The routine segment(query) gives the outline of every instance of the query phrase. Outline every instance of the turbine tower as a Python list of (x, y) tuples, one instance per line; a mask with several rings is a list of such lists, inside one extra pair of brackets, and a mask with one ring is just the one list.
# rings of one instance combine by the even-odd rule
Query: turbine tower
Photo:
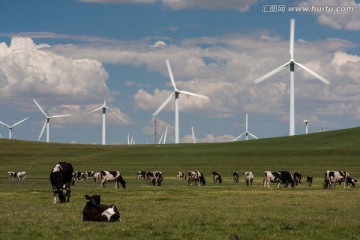
[(250, 136), (256, 139), (258, 139), (257, 137), (248, 131), (248, 114), (246, 114), (246, 125), (245, 132), (240, 135), (234, 139), (232, 140), (235, 141), (239, 139), (243, 136), (245, 135), (247, 141), (248, 139), (249, 134)]
[(70, 114), (60, 115), (48, 116), (38, 103), (34, 98), (33, 100), (34, 102), (42, 113), (45, 115), (46, 119), (44, 123), (43, 127), (39, 136), (38, 140), (40, 140), (45, 129), (46, 127), (47, 131), (47, 136), (46, 141), (49, 142), (49, 131), (50, 123), (50, 119), (55, 118), (65, 117), (70, 116)]
[(174, 78), (172, 72), (169, 60), (167, 58), (166, 63), (167, 67), (172, 84), (174, 88), (173, 92), (157, 110), (153, 113), (153, 117), (156, 117), (161, 110), (170, 102), (173, 97), (175, 98), (175, 144), (179, 144), (179, 97), (180, 93), (201, 98), (208, 100), (210, 98), (209, 97), (202, 95), (190, 92), (177, 89)]
[(308, 125), (309, 121), (308, 120), (304, 120), (305, 126), (305, 134), (308, 134)]
[(191, 127), (192, 133), (193, 143), (196, 143), (196, 140), (194, 131), (194, 127), (193, 126)]
[(108, 110), (110, 111), (116, 116), (124, 122), (127, 123), (125, 120), (118, 115), (111, 109), (106, 105), (106, 98), (104, 101), (104, 104), (98, 108), (88, 113), (90, 114), (95, 112), (101, 109), (102, 109), (102, 145), (105, 145), (106, 143), (106, 110)]
[(294, 41), (295, 23), (295, 19), (291, 19), (290, 24), (290, 61), (273, 70), (261, 77), (255, 80), (255, 84), (257, 84), (276, 74), (277, 73), (286, 68), (289, 67), (290, 73), (290, 113), (289, 130), (289, 134), (290, 136), (295, 135), (295, 116), (294, 83), (294, 77), (295, 65), (296, 65), (309, 73), (319, 80), (328, 85), (329, 81), (313, 71), (300, 63), (296, 62), (294, 59)]
[(1, 124), (9, 128), (9, 139), (12, 139), (12, 129), (19, 124), (27, 120), (29, 117), (26, 118), (16, 123), (11, 126), (10, 126), (5, 123), (0, 121), (0, 125)]

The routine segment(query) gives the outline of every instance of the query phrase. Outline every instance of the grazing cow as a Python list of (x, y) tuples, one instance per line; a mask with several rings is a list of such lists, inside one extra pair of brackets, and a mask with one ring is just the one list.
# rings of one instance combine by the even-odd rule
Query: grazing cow
[(26, 178), (26, 172), (24, 171), (20, 171), (22, 172), (17, 172), (16, 175), (17, 179), (20, 180), (25, 180)]
[(8, 179), (11, 180), (15, 180), (16, 178), (16, 172), (10, 171), (8, 171)]
[(264, 187), (268, 187), (269, 188), (270, 181), (272, 183), (278, 183), (280, 180), (280, 174), (279, 170), (278, 172), (265, 171), (264, 174), (263, 185)]
[(186, 179), (186, 176), (184, 172), (180, 171), (177, 173), (176, 179), (178, 180), (183, 179), (187, 180)]
[(85, 173), (79, 172), (73, 172), (73, 180), (76, 181), (85, 180), (86, 178)]
[(146, 177), (146, 172), (144, 171), (138, 171), (137, 174), (137, 180), (140, 180), (142, 177), (145, 181)]
[(94, 171), (85, 171), (84, 174), (85, 179), (88, 180), (89, 178), (93, 178), (94, 174)]
[(145, 175), (146, 181), (150, 184), (156, 185), (155, 184), (155, 179), (154, 172), (147, 172)]
[(248, 186), (252, 185), (254, 177), (252, 172), (248, 171), (246, 171), (245, 174), (245, 181), (247, 186)]
[(293, 175), (294, 180), (295, 184), (296, 185), (302, 184), (301, 183), (301, 181), (302, 177), (301, 172), (294, 172)]
[(72, 175), (73, 171), (73, 167), (71, 163), (63, 162), (58, 162), (53, 168), (50, 174), (50, 181), (53, 189), (54, 199), (54, 203), (56, 203), (58, 198), (61, 204), (62, 203), (69, 202), (70, 197), (71, 193)]
[(238, 183), (239, 179), (239, 172), (235, 172), (233, 173), (234, 183)]
[(329, 170), (325, 172), (324, 183), (323, 182), (324, 189), (328, 188), (335, 188), (336, 184), (341, 185), (343, 181), (344, 183), (344, 189), (346, 184), (346, 179), (351, 175), (347, 172), (343, 171), (331, 171)]
[(207, 184), (206, 183), (206, 181), (203, 174), (201, 172), (197, 171), (192, 171), (188, 172), (188, 185), (190, 186), (194, 182), (195, 187), (196, 185), (197, 182), (199, 187), (200, 186)]
[(307, 182), (308, 186), (312, 186), (313, 181), (313, 177), (311, 176), (307, 176)]
[(95, 172), (93, 176), (93, 179), (95, 183), (100, 183), (101, 181), (101, 172)]
[(284, 171), (280, 171), (280, 173), (279, 180), (280, 180), (277, 187), (278, 189), (280, 186), (280, 184), (285, 184), (285, 187), (288, 187), (289, 183), (291, 183), (291, 187), (294, 187), (295, 183), (294, 181), (294, 177), (292, 172)]
[(108, 182), (115, 182), (115, 188), (119, 188), (119, 183), (121, 184), (124, 189), (126, 184), (126, 183), (124, 179), (122, 177), (120, 172), (118, 171), (101, 171), (101, 184), (102, 188), (105, 188), (105, 184)]
[(155, 183), (153, 183), (154, 186), (156, 182), (157, 185), (160, 186), (161, 186), (163, 180), (163, 176), (162, 172), (158, 171), (156, 171), (155, 173), (154, 171)]
[(346, 179), (346, 186), (349, 188), (351, 185), (354, 189), (355, 188), (355, 184), (357, 181), (357, 179), (351, 178), (349, 175)]
[(215, 184), (217, 182), (222, 183), (222, 180), (220, 172), (213, 171), (212, 173), (212, 177)]
[(121, 221), (120, 214), (118, 210), (115, 205), (100, 205), (101, 199), (100, 195), (94, 195), (90, 197), (89, 195), (85, 195), (85, 197), (88, 201), (85, 206), (83, 210), (83, 221), (107, 222), (110, 222)]

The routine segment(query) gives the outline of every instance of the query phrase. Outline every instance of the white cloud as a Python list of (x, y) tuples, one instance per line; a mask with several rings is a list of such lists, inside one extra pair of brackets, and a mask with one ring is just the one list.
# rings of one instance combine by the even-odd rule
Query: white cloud
[(255, 3), (258, 0), (246, 0), (242, 1), (236, 0), (221, 0), (223, 1), (215, 0), (195, 0), (197, 1), (191, 0), (162, 0), (164, 4), (170, 7), (171, 9), (176, 10), (181, 10), (189, 8), (213, 9), (235, 9), (241, 11), (247, 11), (251, 5)]
[(309, 9), (313, 9), (311, 13), (318, 16), (318, 23), (329, 26), (335, 29), (360, 30), (360, 13), (360, 3), (358, 3), (354, 0), (329, 0), (325, 1), (319, 0), (306, 0), (304, 1), (300, 1), (299, 6), (304, 7), (309, 7)]

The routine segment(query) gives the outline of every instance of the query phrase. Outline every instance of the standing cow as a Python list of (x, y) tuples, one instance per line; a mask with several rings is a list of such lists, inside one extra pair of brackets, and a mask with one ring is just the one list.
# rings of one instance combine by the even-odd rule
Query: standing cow
[(206, 181), (204, 176), (201, 172), (197, 171), (192, 171), (188, 172), (188, 185), (190, 186), (194, 181), (194, 184), (195, 186), (197, 182), (199, 187), (200, 186), (207, 184), (206, 183)]
[(115, 188), (119, 188), (119, 182), (124, 189), (126, 187), (126, 183), (124, 179), (122, 177), (120, 172), (118, 171), (101, 171), (101, 184), (102, 188), (105, 188), (105, 184), (108, 182), (115, 182)]
[(215, 184), (217, 182), (222, 183), (222, 178), (220, 172), (213, 171), (212, 173), (212, 177)]
[(294, 172), (293, 175), (293, 180), (294, 178), (295, 185), (297, 185), (301, 184), (302, 175), (301, 172), (297, 171), (298, 172)]
[(60, 202), (61, 203), (69, 202), (69, 201), (71, 193), (72, 175), (73, 171), (73, 167), (71, 163), (63, 162), (58, 162), (53, 168), (50, 174), (50, 181), (53, 189), (54, 199), (54, 203), (56, 203), (58, 198)]
[(233, 175), (234, 183), (238, 183), (239, 179), (239, 175), (240, 177), (239, 172), (233, 172)]
[(247, 186), (248, 186), (252, 185), (254, 177), (253, 173), (249, 171), (246, 171), (245, 174), (245, 181)]
[(264, 173), (263, 185), (264, 187), (268, 187), (269, 188), (270, 181), (272, 183), (277, 183), (281, 180), (279, 179), (280, 175), (280, 172), (276, 172), (266, 171)]

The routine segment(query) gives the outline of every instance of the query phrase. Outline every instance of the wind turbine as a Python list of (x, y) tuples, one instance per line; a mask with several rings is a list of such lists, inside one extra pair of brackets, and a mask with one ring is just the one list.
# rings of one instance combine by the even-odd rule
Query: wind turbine
[(10, 126), (5, 123), (0, 121), (0, 125), (1, 124), (9, 128), (9, 139), (12, 139), (12, 131), (13, 127), (14, 127), (23, 122), (27, 120), (29, 117), (26, 118), (16, 123), (11, 126)]
[(305, 134), (308, 134), (308, 125), (309, 121), (308, 120), (304, 120), (305, 126)]
[(287, 68), (289, 65), (290, 73), (290, 112), (289, 131), (289, 135), (291, 136), (295, 134), (295, 111), (294, 88), (294, 77), (295, 65), (296, 65), (309, 73), (319, 80), (328, 85), (329, 81), (313, 71), (300, 63), (294, 61), (294, 41), (295, 23), (295, 19), (291, 19), (290, 24), (290, 61), (273, 70), (261, 77), (255, 80), (255, 84), (257, 84), (261, 82), (274, 75), (282, 70)]
[(153, 117), (156, 117), (161, 110), (170, 102), (173, 97), (175, 98), (175, 144), (179, 144), (179, 97), (180, 93), (205, 99), (209, 100), (209, 97), (202, 95), (190, 92), (177, 89), (174, 78), (172, 72), (169, 60), (167, 59), (165, 60), (169, 74), (174, 90), (173, 92), (157, 110), (153, 113)]
[(46, 119), (44, 123), (43, 127), (39, 136), (38, 140), (40, 140), (45, 129), (46, 127), (47, 131), (47, 142), (49, 142), (49, 131), (50, 119), (55, 118), (65, 117), (70, 116), (70, 114), (60, 115), (48, 116), (38, 103), (34, 98), (33, 100), (34, 102), (42, 113), (45, 115)]
[(110, 111), (116, 116), (124, 122), (127, 123), (125, 120), (118, 115), (111, 109), (106, 105), (106, 98), (104, 101), (104, 104), (98, 108), (88, 113), (90, 114), (95, 112), (101, 109), (102, 109), (102, 145), (105, 145), (106, 143), (106, 110), (108, 110)]
[(234, 139), (232, 140), (235, 141), (239, 139), (243, 136), (245, 135), (247, 141), (248, 139), (248, 137), (249, 135), (256, 139), (258, 139), (257, 137), (248, 131), (248, 114), (246, 114), (246, 125), (245, 132), (240, 135)]
[(194, 127), (193, 126), (191, 127), (192, 133), (193, 143), (196, 143), (196, 140), (194, 131)]

